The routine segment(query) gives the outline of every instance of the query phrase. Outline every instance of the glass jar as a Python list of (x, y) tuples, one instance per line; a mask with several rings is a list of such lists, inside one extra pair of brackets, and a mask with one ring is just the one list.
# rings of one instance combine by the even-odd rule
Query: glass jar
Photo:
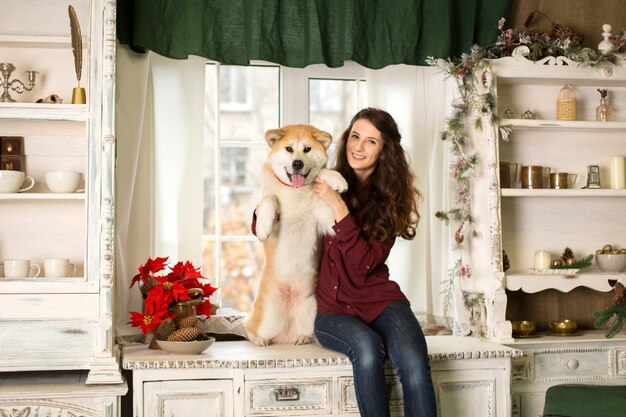
[(596, 109), (596, 121), (610, 121), (611, 117), (611, 108), (607, 101), (608, 91), (605, 89), (598, 89), (598, 91), (601, 95), (600, 101), (600, 105)]

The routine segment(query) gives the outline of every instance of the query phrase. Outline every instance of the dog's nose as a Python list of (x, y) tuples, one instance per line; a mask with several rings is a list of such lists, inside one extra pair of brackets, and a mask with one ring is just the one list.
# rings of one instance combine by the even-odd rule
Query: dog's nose
[(302, 160), (294, 160), (292, 163), (292, 167), (294, 171), (298, 171), (303, 169), (304, 164)]

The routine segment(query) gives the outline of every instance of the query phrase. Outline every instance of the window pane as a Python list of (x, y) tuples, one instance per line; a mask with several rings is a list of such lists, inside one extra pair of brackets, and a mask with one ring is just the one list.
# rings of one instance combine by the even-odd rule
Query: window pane
[(362, 107), (362, 103), (366, 102), (365, 92), (365, 81), (347, 80), (317, 79), (309, 79), (309, 120), (311, 124), (330, 133), (333, 137), (333, 144), (339, 138), (356, 112)]
[(230, 308), (242, 312), (249, 312), (256, 293), (257, 285), (264, 258), (262, 244), (256, 240), (250, 241), (238, 241), (222, 242), (221, 271), (221, 308)]
[(220, 185), (221, 229), (221, 236), (244, 236), (250, 234), (250, 224), (254, 209), (261, 199), (262, 187), (262, 166), (265, 161), (267, 153), (265, 149), (242, 147), (223, 147), (221, 151), (221, 180)]
[[(220, 95), (220, 141), (240, 141), (265, 143), (264, 134), (266, 130), (276, 128), (279, 124), (279, 67), (269, 66), (252, 66), (248, 67), (230, 66), (220, 66), (220, 88), (223, 93), (226, 84), (231, 85), (229, 93)], [(242, 106), (233, 106), (233, 102), (237, 101)], [(243, 105), (244, 101), (248, 105)]]
[(210, 64), (206, 66), (204, 169), (204, 203), (203, 270), (220, 288), (221, 307), (246, 312), (250, 310), (262, 260), (262, 246), (250, 233), (250, 224), (253, 211), (260, 199), (262, 189), (261, 168), (267, 156), (267, 147), (264, 136), (266, 130), (279, 126), (279, 92), (280, 72), (278, 66), (258, 66), (242, 67)]

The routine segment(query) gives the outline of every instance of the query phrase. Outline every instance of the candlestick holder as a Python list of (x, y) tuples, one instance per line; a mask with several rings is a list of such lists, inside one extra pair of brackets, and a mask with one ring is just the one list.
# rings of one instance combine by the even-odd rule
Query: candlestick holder
[(26, 91), (31, 91), (35, 84), (37, 71), (26, 71), (28, 79), (28, 87), (21, 81), (17, 79), (10, 80), (12, 72), (16, 69), (14, 65), (10, 63), (0, 63), (0, 73), (2, 77), (0, 81), (0, 85), (3, 89), (3, 93), (0, 97), (0, 102), (17, 102), (10, 96), (9, 89), (13, 90), (20, 94)]

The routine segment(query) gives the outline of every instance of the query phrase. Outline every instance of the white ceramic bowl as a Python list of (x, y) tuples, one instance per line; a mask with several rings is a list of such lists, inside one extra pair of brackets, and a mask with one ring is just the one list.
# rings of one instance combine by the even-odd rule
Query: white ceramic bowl
[(207, 340), (186, 342), (168, 341), (157, 340), (158, 345), (164, 350), (171, 353), (184, 354), (198, 354), (202, 352), (211, 346), (215, 341), (215, 337), (211, 337)]
[(73, 193), (77, 191), (81, 185), (82, 173), (73, 171), (50, 171), (52, 172), (47, 172), (45, 177), (48, 188), (54, 193)]
[(595, 254), (595, 260), (597, 265), (602, 271), (607, 272), (619, 272), (623, 271), (626, 266), (626, 254)]

